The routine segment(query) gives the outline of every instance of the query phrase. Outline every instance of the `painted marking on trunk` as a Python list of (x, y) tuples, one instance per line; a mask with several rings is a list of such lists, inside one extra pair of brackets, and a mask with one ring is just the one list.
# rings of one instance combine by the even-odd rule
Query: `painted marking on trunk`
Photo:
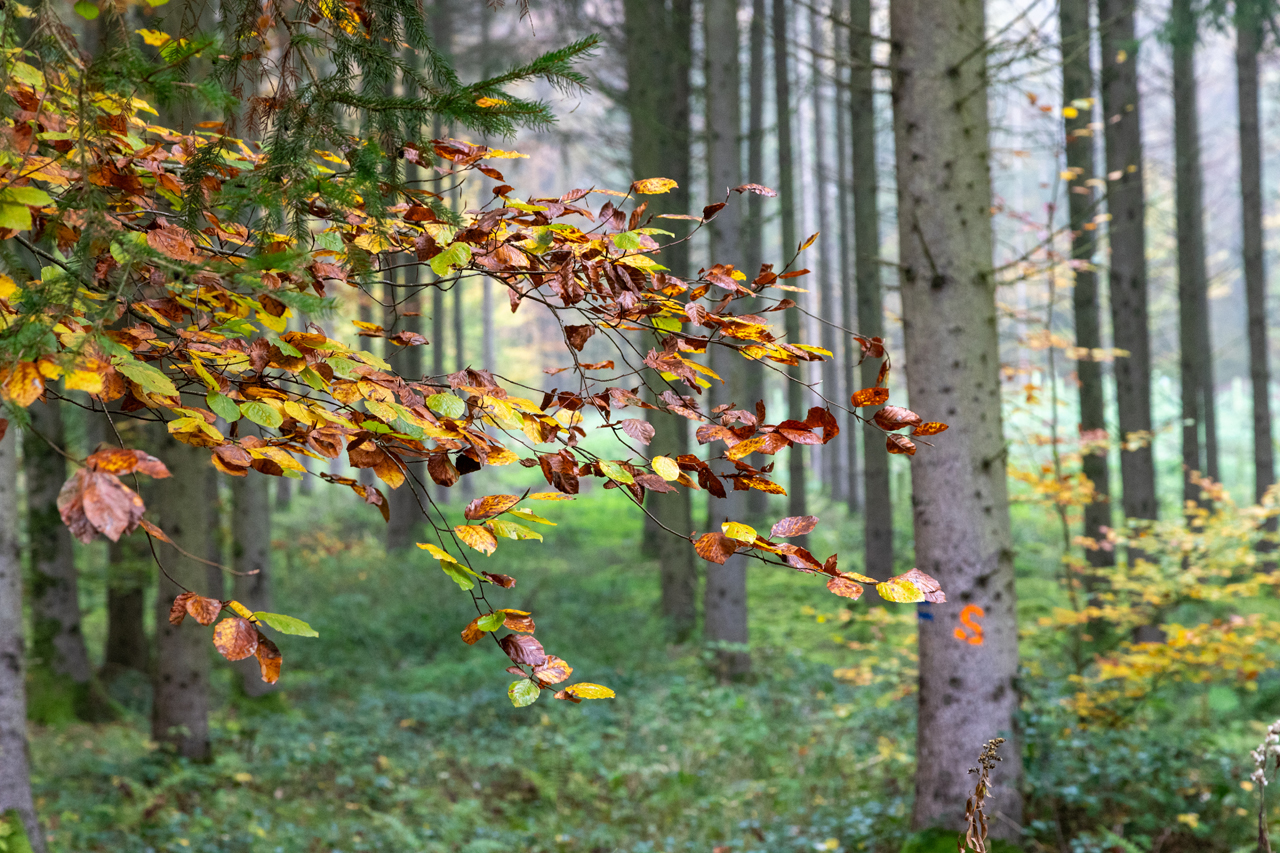
[[(958, 640), (967, 642), (971, 645), (982, 645), (984, 641), (983, 636), (983, 630), (977, 619), (985, 617), (985, 612), (981, 606), (970, 604), (964, 607), (959, 615), (959, 621), (965, 627), (957, 627), (954, 631), (954, 635)], [(966, 628), (973, 632), (971, 635)]]

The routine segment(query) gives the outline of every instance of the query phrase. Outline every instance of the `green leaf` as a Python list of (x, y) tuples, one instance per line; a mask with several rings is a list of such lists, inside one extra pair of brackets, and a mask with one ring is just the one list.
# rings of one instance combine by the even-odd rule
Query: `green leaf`
[(535, 531), (517, 523), (501, 519), (492, 519), (487, 523), (495, 535), (515, 540), (532, 539), (543, 541), (543, 536)]
[(638, 251), (641, 247), (641, 242), (640, 235), (634, 232), (629, 231), (617, 234), (612, 237), (613, 241), (618, 248), (624, 251)]
[(247, 401), (240, 404), (239, 409), (242, 415), (252, 422), (261, 426), (273, 429), (279, 427), (283, 422), (283, 416), (272, 407), (260, 401)]
[(94, 20), (99, 16), (100, 12), (97, 6), (87, 0), (78, 0), (73, 7), (76, 13), (87, 20)]
[(264, 612), (254, 612), (253, 618), (262, 622), (280, 633), (306, 637), (319, 637), (318, 633), (306, 622), (288, 615)]
[(427, 406), (436, 413), (445, 417), (458, 418), (465, 415), (467, 408), (465, 402), (455, 395), (446, 393), (438, 393), (430, 396), (425, 401)]
[(476, 623), (478, 628), (483, 631), (492, 632), (497, 630), (502, 627), (505, 621), (506, 615), (504, 610), (500, 610), (479, 618)]
[[(13, 204), (33, 206), (44, 206), (53, 204), (53, 198), (46, 192), (38, 187), (28, 186), (19, 187), (9, 186), (0, 191), (0, 204)], [(97, 14), (96, 7), (91, 7), (95, 9), (95, 18)]]
[(309, 366), (299, 373), (299, 376), (311, 387), (315, 390), (322, 392), (326, 390), (327, 384), (319, 373), (310, 366)]
[(538, 698), (541, 691), (537, 684), (526, 678), (515, 682), (510, 685), (508, 693), (513, 705), (518, 708), (533, 704)]
[(527, 521), (539, 523), (552, 526), (557, 526), (557, 523), (544, 518), (527, 509), (517, 508), (516, 509), (508, 510), (508, 514), (512, 515)]
[(600, 460), (599, 463), (601, 470), (607, 477), (619, 483), (628, 484), (634, 483), (634, 477), (624, 468), (619, 463), (609, 460)]
[(178, 396), (178, 391), (172, 380), (156, 367), (142, 362), (131, 357), (127, 359), (121, 359), (114, 365), (116, 369), (135, 382), (147, 393), (166, 397)]
[(454, 243), (430, 260), (430, 266), (437, 276), (444, 277), (455, 267), (465, 266), (471, 260), (472, 254), (470, 245), (463, 243)]
[(475, 584), (470, 572), (456, 562), (448, 562), (441, 560), (440, 567), (444, 573), (448, 576), (464, 590), (470, 590), (474, 588)]
[(0, 228), (19, 230), (30, 230), (32, 226), (32, 218), (30, 210), (27, 206), (15, 204), (0, 204)]
[(655, 329), (666, 332), (679, 332), (682, 326), (680, 319), (672, 317), (653, 317), (651, 322)]
[(215, 391), (209, 393), (206, 397), (206, 401), (211, 411), (229, 423), (233, 423), (239, 419), (241, 415), (240, 409), (235, 402), (228, 397)]

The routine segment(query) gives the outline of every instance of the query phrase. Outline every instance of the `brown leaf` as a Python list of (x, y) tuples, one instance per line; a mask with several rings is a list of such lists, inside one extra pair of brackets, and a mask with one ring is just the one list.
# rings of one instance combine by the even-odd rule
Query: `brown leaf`
[(219, 622), (214, 631), (213, 643), (221, 655), (229, 661), (239, 661), (255, 653), (259, 640), (259, 633), (256, 627), (246, 619), (239, 617), (230, 617)]
[(695, 551), (702, 559), (719, 564), (723, 564), (736, 552), (738, 543), (721, 532), (711, 532), (703, 535), (695, 543)]
[(922, 420), (919, 415), (908, 409), (897, 406), (886, 406), (874, 414), (874, 422), (884, 430), (895, 430), (907, 426), (918, 426), (922, 424)]
[(534, 667), (533, 676), (543, 688), (568, 680), (574, 669), (563, 660), (553, 655), (547, 655), (544, 663)]
[(924, 595), (926, 601), (933, 603), (944, 603), (946, 599), (945, 593), (942, 592), (940, 584), (937, 580), (916, 568), (912, 568), (908, 572), (890, 579), (896, 581), (908, 581), (918, 588)]
[(837, 595), (855, 600), (859, 599), (865, 590), (862, 585), (854, 581), (849, 573), (845, 573), (831, 578), (827, 583), (827, 588), (832, 592)]
[(165, 465), (157, 458), (138, 449), (108, 448), (96, 452), (85, 458), (86, 465), (90, 469), (112, 474), (126, 474), (137, 471), (157, 479), (170, 477), (170, 473)]
[(588, 325), (569, 325), (564, 328), (566, 342), (576, 351), (581, 352), (588, 340), (595, 334), (596, 330), (594, 326)]
[(822, 443), (822, 438), (803, 422), (792, 419), (788, 419), (777, 425), (777, 432), (795, 444), (810, 445), (817, 445)]
[(569, 701), (575, 704), (581, 704), (582, 699), (570, 693), (566, 690), (560, 690), (554, 694), (554, 698), (556, 699)]
[(886, 447), (889, 453), (894, 454), (904, 454), (913, 456), (916, 452), (916, 445), (908, 438), (902, 435), (894, 433), (886, 436)]
[[(85, 473), (85, 477), (80, 495), (80, 504), (84, 517), (92, 528), (114, 542), (122, 536), (136, 528), (144, 513), (145, 507), (141, 498), (114, 475), (95, 471), (82, 470), (76, 474)], [(59, 497), (60, 510), (62, 501)], [(88, 539), (80, 538), (87, 543)]]
[(779, 194), (774, 190), (756, 183), (749, 183), (733, 188), (733, 192), (740, 194), (747, 192), (767, 197), (775, 197)]
[(468, 520), (482, 520), (494, 517), (513, 507), (519, 502), (520, 498), (515, 495), (491, 495), (474, 499), (469, 503), (464, 512), (464, 517)]
[(171, 606), (168, 619), (170, 624), (176, 626), (180, 625), (184, 620), (187, 613), (186, 604), (188, 600), (197, 596), (197, 594), (192, 592), (185, 592), (178, 595)]
[(821, 407), (814, 407), (809, 410), (804, 424), (814, 429), (821, 428), (823, 432), (821, 443), (825, 445), (834, 439), (841, 432), (834, 416), (828, 409)]
[(788, 517), (780, 520), (773, 525), (770, 536), (777, 538), (785, 538), (806, 535), (814, 530), (819, 521), (817, 516), (800, 516), (798, 517)]
[(854, 393), (851, 398), (851, 402), (855, 407), (876, 406), (885, 404), (889, 398), (889, 392), (887, 388), (874, 387), (862, 389)]
[(258, 637), (258, 644), (254, 653), (259, 663), (262, 680), (269, 684), (274, 684), (279, 680), (282, 662), (282, 655), (275, 643), (259, 632)]
[(181, 261), (194, 261), (197, 257), (196, 248), (189, 235), (183, 230), (170, 226), (166, 226), (147, 232), (146, 241), (150, 248), (170, 258)]
[(942, 432), (948, 429), (949, 425), (939, 422), (926, 422), (914, 428), (911, 435), (916, 436), (931, 436)]
[(499, 641), (504, 651), (514, 663), (530, 665), (535, 667), (543, 665), (548, 658), (540, 642), (532, 636), (520, 634), (510, 634), (505, 636)]
[(649, 444), (655, 434), (655, 428), (645, 420), (632, 418), (634, 419), (625, 419), (620, 422), (623, 430), (626, 434), (635, 440), (645, 445)]
[(524, 633), (533, 633), (535, 629), (535, 623), (530, 613), (523, 611), (508, 609), (505, 612), (504, 627), (511, 630)]
[(702, 212), (702, 219), (707, 222), (711, 221), (727, 204), (723, 202), (720, 202), (705, 206)]
[(516, 583), (516, 579), (510, 576), (503, 574), (491, 573), (480, 570), (479, 574), (491, 582), (503, 588), (512, 588)]
[(458, 481), (460, 474), (446, 453), (434, 453), (429, 457), (427, 465), (428, 474), (436, 484), (446, 488), (450, 487)]
[(482, 631), (478, 626), (481, 617), (476, 617), (462, 630), (461, 637), (464, 642), (469, 645), (473, 645), (483, 637), (486, 632)]
[[(191, 596), (185, 599), (184, 605), (186, 612), (202, 626), (209, 626), (215, 622), (222, 609), (222, 605), (219, 600), (202, 596), (192, 593), (184, 593), (177, 598), (181, 599), (185, 596)], [(171, 623), (173, 615), (171, 610), (170, 619)]]

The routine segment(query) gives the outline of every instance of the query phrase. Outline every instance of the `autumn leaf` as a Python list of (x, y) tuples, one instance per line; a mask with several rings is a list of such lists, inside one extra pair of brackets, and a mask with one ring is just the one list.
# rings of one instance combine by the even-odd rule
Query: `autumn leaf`
[(258, 643), (254, 653), (259, 663), (262, 680), (269, 684), (274, 684), (279, 680), (282, 662), (282, 655), (275, 643), (259, 632), (257, 637)]
[(677, 182), (671, 179), (665, 178), (651, 178), (635, 181), (631, 186), (631, 191), (636, 194), (646, 195), (651, 194), (661, 194), (666, 193), (678, 186)]
[(894, 433), (886, 436), (886, 447), (888, 452), (892, 454), (899, 454), (914, 455), (917, 449), (915, 443), (905, 436)]
[(888, 401), (889, 397), (889, 390), (886, 388), (874, 387), (872, 388), (864, 388), (854, 393), (851, 397), (851, 402), (853, 406), (858, 407), (875, 406), (882, 405)]
[(36, 364), (32, 362), (19, 362), (10, 369), (0, 390), (3, 390), (3, 397), (19, 407), (26, 408), (39, 399), (44, 392), (44, 380)]
[(918, 414), (903, 407), (895, 406), (886, 406), (875, 413), (874, 420), (877, 425), (886, 430), (895, 430), (907, 426), (918, 426), (922, 424), (922, 420)]
[(220, 654), (229, 661), (238, 661), (253, 655), (257, 649), (259, 632), (255, 626), (246, 619), (239, 617), (233, 617), (222, 620), (215, 628), (212, 642)]
[(528, 679), (522, 679), (512, 683), (509, 688), (508, 695), (513, 705), (518, 708), (533, 704), (538, 698), (541, 691), (538, 685)]
[(457, 560), (441, 548), (429, 543), (416, 543), (418, 548), (425, 550), (433, 557), (442, 561), (457, 562)]
[(222, 609), (222, 604), (219, 600), (201, 596), (192, 592), (185, 592), (176, 597), (170, 612), (169, 620), (171, 624), (176, 625), (181, 624), (183, 613), (188, 614), (202, 626), (209, 626), (215, 622)]
[(501, 638), (500, 644), (504, 651), (514, 663), (535, 666), (543, 665), (547, 661), (547, 656), (540, 642), (532, 636), (521, 634), (510, 634)]
[(949, 425), (939, 422), (927, 422), (919, 425), (912, 430), (911, 435), (916, 436), (931, 436), (942, 432), (948, 429)]
[(533, 633), (535, 629), (535, 624), (529, 612), (510, 609), (506, 609), (498, 612), (503, 615), (502, 626), (514, 631), (526, 633)]
[(925, 601), (924, 593), (916, 586), (909, 581), (894, 577), (876, 585), (876, 592), (885, 600), (897, 603), (916, 603)]
[(515, 495), (492, 495), (478, 498), (470, 502), (464, 512), (464, 517), (468, 520), (482, 520), (494, 517), (506, 511), (517, 504), (521, 498)]
[(598, 463), (603, 474), (610, 479), (623, 484), (629, 484), (634, 482), (634, 478), (632, 474), (618, 462), (601, 459)]
[(947, 600), (945, 594), (941, 590), (941, 585), (937, 580), (916, 568), (912, 568), (907, 572), (889, 580), (904, 580), (916, 586), (924, 596), (924, 600), (933, 603), (943, 603)]
[(566, 342), (576, 351), (581, 352), (589, 338), (595, 334), (596, 330), (594, 326), (586, 325), (568, 325), (564, 327), (564, 331)]
[(702, 559), (722, 565), (734, 554), (737, 548), (737, 542), (720, 532), (712, 532), (703, 535), (694, 543), (696, 552)]
[(655, 429), (652, 425), (645, 421), (640, 419), (626, 419), (619, 422), (623, 430), (626, 434), (635, 440), (645, 445), (649, 444), (655, 434)]
[(863, 586), (855, 582), (851, 573), (843, 573), (828, 580), (827, 589), (837, 595), (855, 600), (859, 599), (864, 591)]
[(722, 533), (731, 539), (748, 544), (753, 544), (757, 537), (756, 531), (751, 527), (745, 524), (737, 522), (726, 522), (722, 524)]
[(574, 669), (563, 660), (553, 655), (548, 655), (544, 663), (534, 667), (533, 675), (542, 687), (546, 687), (563, 682), (571, 676)]
[(676, 481), (680, 476), (680, 471), (679, 464), (674, 460), (668, 457), (662, 456), (656, 456), (651, 461), (651, 465), (654, 471), (666, 481)]
[(778, 538), (785, 538), (805, 535), (813, 531), (819, 522), (819, 518), (815, 516), (801, 516), (799, 517), (789, 517), (782, 519), (774, 524), (771, 530), (771, 537)]
[(82, 467), (63, 486), (58, 496), (57, 503), (61, 517), (72, 534), (83, 543), (88, 544), (99, 532), (113, 542), (136, 528), (145, 510), (142, 499), (112, 474)]
[(616, 698), (616, 693), (612, 689), (598, 684), (584, 682), (566, 688), (563, 692), (578, 699), (593, 699)]
[(467, 525), (458, 525), (453, 530), (464, 543), (487, 556), (493, 554), (497, 546), (497, 540), (489, 529), (481, 526)]

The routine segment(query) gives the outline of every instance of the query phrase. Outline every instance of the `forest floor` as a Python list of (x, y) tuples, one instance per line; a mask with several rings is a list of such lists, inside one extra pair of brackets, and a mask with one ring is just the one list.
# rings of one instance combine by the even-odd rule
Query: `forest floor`
[[(639, 558), (640, 522), (618, 493), (597, 491), (572, 503), (546, 504), (546, 543), (505, 541), (486, 567), (520, 579), (496, 604), (533, 611), (543, 646), (575, 667), (573, 680), (608, 684), (619, 698), (574, 705), (544, 697), (532, 707), (514, 710), (507, 697), (506, 659), (489, 643), (465, 646), (457, 634), (474, 614), (471, 603), (421, 550), (387, 557), (368, 511), (324, 495), (300, 499), (276, 522), (276, 610), (310, 621), (320, 638), (285, 637), (282, 692), (264, 701), (242, 697), (227, 666), (215, 667), (214, 762), (203, 766), (172, 760), (148, 740), (144, 699), (117, 725), (40, 727), (32, 743), (38, 800), (57, 851), (278, 851), (282, 853), (413, 851), (592, 853), (596, 851), (859, 851), (928, 853), (955, 850), (955, 836), (908, 837), (914, 737), (914, 607), (847, 604), (805, 575), (763, 566), (750, 574), (754, 676), (749, 683), (721, 687), (708, 677), (700, 646), (668, 647), (656, 614), (657, 568)], [(1038, 677), (1029, 691), (1024, 721), (1031, 795), (1026, 852), (1243, 850), (1249, 839), (1248, 751), (1280, 688), (1268, 681), (1254, 703), (1207, 691), (1201, 707), (1169, 711), (1164, 725), (1117, 732), (1075, 730), (1056, 707), (1066, 683)], [(1036, 563), (1034, 531), (1025, 533), (1019, 588), (1026, 621), (1055, 603), (1052, 571)], [(851, 530), (831, 507), (814, 551), (858, 554)], [(101, 612), (90, 611), (89, 633), (100, 630)]]

